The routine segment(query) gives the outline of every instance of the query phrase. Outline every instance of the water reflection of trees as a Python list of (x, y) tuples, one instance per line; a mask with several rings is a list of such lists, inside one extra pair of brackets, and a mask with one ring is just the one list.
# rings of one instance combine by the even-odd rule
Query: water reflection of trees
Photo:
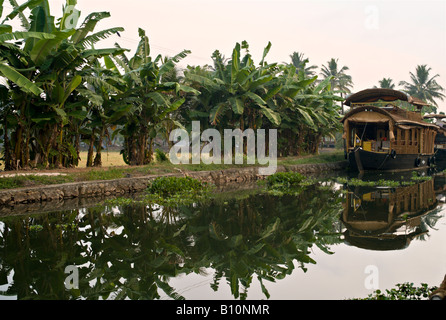
[[(270, 297), (265, 282), (283, 279), (297, 268), (305, 269), (307, 264), (316, 262), (311, 258), (310, 248), (315, 245), (328, 253), (332, 244), (341, 242), (340, 235), (335, 228), (341, 208), (341, 199), (334, 189), (313, 187), (305, 188), (298, 196), (286, 196), (278, 197), (266, 194), (214, 199), (205, 205), (199, 205), (168, 208), (146, 205), (89, 208), (28, 216), (2, 218), (0, 224), (0, 286), (8, 283), (7, 277), (13, 277), (2, 294), (15, 296), (19, 299), (69, 299), (82, 298), (93, 299), (122, 298), (151, 300), (160, 298), (161, 291), (174, 299), (182, 298), (169, 284), (168, 280), (181, 274), (200, 273), (206, 268), (215, 269), (213, 289), (218, 291), (223, 279), (229, 284), (234, 298), (246, 299), (251, 283), (257, 279), (266, 297)], [(67, 275), (64, 271), (67, 265), (79, 266), (79, 289), (66, 290), (64, 284)]]

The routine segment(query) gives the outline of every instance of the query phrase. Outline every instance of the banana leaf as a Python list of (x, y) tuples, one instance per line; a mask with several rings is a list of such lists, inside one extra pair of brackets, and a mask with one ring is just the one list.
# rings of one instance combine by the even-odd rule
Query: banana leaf
[(13, 68), (6, 64), (2, 61), (0, 59), (0, 74), (7, 78), (9, 80), (18, 85), (23, 91), (34, 94), (35, 95), (40, 95), (44, 91), (27, 78)]
[[(85, 38), (88, 34), (88, 33), (93, 32), (98, 22), (102, 20), (111, 16), (109, 12), (93, 12), (86, 17), (82, 25), (79, 29), (76, 30), (71, 39), (74, 43), (78, 43)], [(65, 15), (61, 22), (61, 26), (63, 22), (67, 17)]]
[(240, 115), (243, 114), (244, 109), (244, 105), (242, 100), (238, 98), (234, 97), (230, 97), (229, 100), (231, 104), (233, 112)]
[(55, 37), (51, 39), (43, 39), (38, 41), (32, 49), (30, 53), (31, 58), (36, 65), (42, 65), (47, 58), (52, 52), (52, 51), (57, 49), (61, 42), (69, 38), (74, 32), (74, 30), (69, 30), (67, 31), (58, 31), (54, 32)]
[(261, 111), (268, 119), (274, 126), (279, 126), (281, 122), (281, 119), (280, 114), (275, 112), (269, 108), (262, 105), (260, 105)]

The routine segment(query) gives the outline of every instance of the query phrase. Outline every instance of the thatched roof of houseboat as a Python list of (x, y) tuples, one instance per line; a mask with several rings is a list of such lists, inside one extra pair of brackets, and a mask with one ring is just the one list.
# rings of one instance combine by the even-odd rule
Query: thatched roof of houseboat
[(345, 105), (349, 106), (353, 103), (375, 102), (379, 100), (388, 101), (392, 101), (399, 100), (411, 102), (409, 100), (410, 96), (403, 92), (396, 90), (391, 89), (375, 88), (370, 89), (366, 89), (350, 95), (347, 97), (344, 103)]
[(429, 106), (429, 104), (424, 102), (424, 101), (418, 98), (411, 96), (410, 96), (408, 100), (408, 102), (419, 107), (428, 106)]
[(428, 114), (423, 116), (424, 119), (442, 119), (446, 118), (446, 114)]
[[(400, 127), (407, 126), (419, 126), (430, 127), (438, 130), (438, 126), (432, 123), (428, 123), (424, 121), (419, 113), (409, 111), (405, 110), (395, 107), (389, 111), (379, 107), (369, 106), (361, 106), (363, 107), (358, 107), (351, 110), (342, 118), (341, 122), (344, 122), (347, 118), (351, 121), (358, 122), (379, 122), (383, 123), (392, 120), (394, 124)], [(365, 114), (364, 111), (368, 111)]]

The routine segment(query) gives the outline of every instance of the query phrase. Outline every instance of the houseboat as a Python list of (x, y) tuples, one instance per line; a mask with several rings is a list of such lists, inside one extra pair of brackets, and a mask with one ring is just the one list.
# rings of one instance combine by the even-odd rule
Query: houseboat
[(428, 115), (424, 115), (424, 119), (429, 120), (433, 120), (435, 125), (437, 125), (438, 129), (434, 144), (435, 157), (437, 163), (441, 164), (441, 167), (444, 167), (446, 163), (446, 122), (445, 124), (446, 119), (446, 115), (442, 114), (432, 114)]
[(347, 97), (344, 104), (350, 107), (349, 111), (342, 119), (344, 130), (343, 134), (345, 155), (349, 162), (350, 167), (361, 172), (365, 170), (406, 170), (427, 167), (435, 163), (434, 143), (439, 127), (424, 120), (421, 114), (421, 108), (427, 104), (400, 91), (389, 89), (376, 88), (363, 90)]

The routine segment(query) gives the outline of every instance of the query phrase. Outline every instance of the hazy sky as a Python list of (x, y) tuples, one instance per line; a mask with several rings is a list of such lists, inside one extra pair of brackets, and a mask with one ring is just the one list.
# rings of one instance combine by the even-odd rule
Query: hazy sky
[[(101, 45), (112, 45), (116, 41), (128, 49), (134, 49), (138, 42), (138, 27), (145, 29), (149, 37), (153, 54), (173, 55), (185, 49), (192, 50), (191, 54), (181, 62), (180, 66), (212, 64), (211, 54), (217, 49), (229, 58), (235, 43), (245, 40), (250, 44), (250, 51), (257, 63), (268, 41), (273, 44), (266, 62), (290, 62), (289, 56), (295, 51), (304, 53), (311, 63), (320, 67), (332, 58), (337, 58), (340, 66), (348, 66), (355, 85), (353, 92), (375, 86), (382, 77), (391, 77), (397, 85), (400, 80), (409, 81), (409, 72), (414, 72), (417, 65), (426, 64), (432, 68), (432, 75), (439, 74), (438, 82), (446, 89), (446, 0), (425, 1), (419, 0), (356, 1), (324, 0), (138, 0), (78, 0), (77, 7), (82, 13), (79, 23), (92, 11), (107, 11), (111, 13), (111, 18), (104, 20), (97, 26), (97, 30), (118, 26), (126, 28), (120, 39), (116, 36)], [(60, 17), (63, 0), (50, 0), (53, 15)], [(441, 110), (446, 111), (446, 102), (438, 101)]]

